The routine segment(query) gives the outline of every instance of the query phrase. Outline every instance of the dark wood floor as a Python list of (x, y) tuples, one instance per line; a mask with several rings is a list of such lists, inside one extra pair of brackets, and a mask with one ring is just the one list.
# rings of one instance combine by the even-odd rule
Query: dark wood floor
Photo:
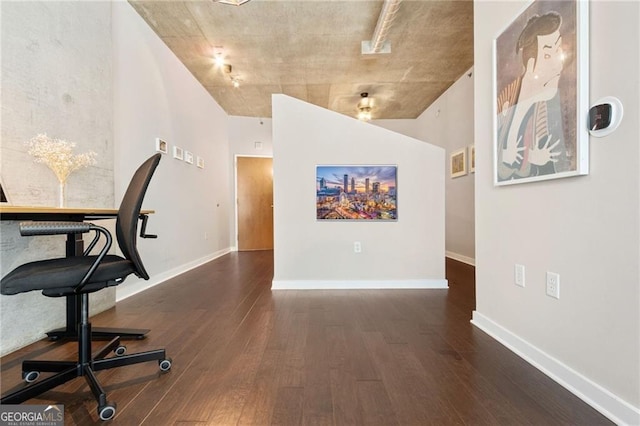
[[(124, 301), (93, 319), (93, 325), (152, 328), (146, 340), (127, 342), (128, 353), (165, 346), (174, 362), (170, 373), (160, 374), (155, 362), (97, 373), (111, 400), (118, 403), (118, 413), (112, 425), (387, 425), (586, 425), (611, 424), (607, 419), (469, 323), (474, 305), (474, 267), (447, 259), (448, 290), (270, 291), (273, 268), (273, 253), (267, 251), (232, 253)], [(99, 424), (95, 403), (83, 379), (77, 379), (29, 403), (64, 403), (67, 425)], [(73, 356), (76, 344), (42, 341), (2, 358), (2, 392), (20, 384), (20, 361), (33, 355), (46, 360)]]

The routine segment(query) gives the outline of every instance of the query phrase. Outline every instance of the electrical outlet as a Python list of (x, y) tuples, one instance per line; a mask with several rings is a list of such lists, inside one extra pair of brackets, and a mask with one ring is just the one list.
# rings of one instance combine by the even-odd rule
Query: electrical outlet
[(551, 297), (559, 299), (560, 293), (560, 277), (558, 273), (550, 272), (546, 272), (546, 294)]
[(516, 285), (521, 287), (525, 287), (525, 269), (524, 265), (516, 264), (515, 263), (514, 276), (514, 281)]
[(361, 242), (354, 242), (354, 246), (353, 248), (355, 253), (361, 253), (362, 249)]

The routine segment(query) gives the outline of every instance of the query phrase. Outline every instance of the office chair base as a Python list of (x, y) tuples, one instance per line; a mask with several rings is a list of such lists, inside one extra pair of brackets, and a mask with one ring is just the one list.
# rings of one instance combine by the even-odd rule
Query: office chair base
[[(0, 404), (20, 404), (62, 384), (81, 376), (85, 378), (98, 404), (98, 417), (104, 421), (112, 419), (116, 413), (116, 405), (107, 401), (106, 394), (95, 376), (95, 372), (144, 362), (157, 361), (161, 371), (166, 372), (171, 369), (172, 359), (167, 357), (164, 349), (155, 350), (125, 355), (120, 344), (120, 338), (116, 337), (92, 355), (90, 362), (84, 364), (78, 361), (57, 361), (27, 360), (22, 363), (23, 378), (28, 384), (22, 388), (14, 391), (0, 398)], [(54, 374), (36, 382), (41, 372), (50, 372)], [(115, 353), (115, 357), (105, 358), (111, 352)]]
[(112, 404), (108, 404), (101, 407), (98, 407), (98, 413), (99, 417), (102, 421), (106, 421), (110, 420), (115, 416), (116, 412), (116, 404), (114, 403)]

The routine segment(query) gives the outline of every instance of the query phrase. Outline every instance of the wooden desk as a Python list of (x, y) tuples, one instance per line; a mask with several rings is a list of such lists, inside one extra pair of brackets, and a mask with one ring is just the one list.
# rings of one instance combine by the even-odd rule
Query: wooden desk
[[(49, 221), (80, 221), (91, 220), (114, 219), (118, 213), (118, 209), (92, 208), (66, 208), (31, 206), (18, 206), (0, 205), (0, 220), (24, 221), (28, 220)], [(78, 320), (80, 316), (80, 305), (78, 296), (66, 296), (66, 326), (46, 333), (51, 340), (66, 338), (78, 339)], [(92, 332), (93, 339), (111, 339), (116, 336), (123, 338), (143, 339), (149, 330), (145, 329), (124, 329), (93, 327)], [(84, 246), (82, 234), (67, 234), (66, 247), (66, 256), (82, 255)], [(153, 214), (154, 210), (143, 210), (140, 214)]]

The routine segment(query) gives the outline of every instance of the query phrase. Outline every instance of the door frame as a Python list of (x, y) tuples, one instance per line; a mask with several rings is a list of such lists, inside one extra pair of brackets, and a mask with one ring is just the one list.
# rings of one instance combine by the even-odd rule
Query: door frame
[(234, 154), (234, 192), (233, 196), (234, 216), (235, 225), (234, 228), (235, 232), (234, 239), (234, 243), (235, 251), (239, 251), (239, 244), (238, 237), (239, 233), (238, 224), (238, 172), (238, 158), (242, 157), (259, 158), (269, 158), (273, 160), (273, 155), (264, 155), (242, 154)]

